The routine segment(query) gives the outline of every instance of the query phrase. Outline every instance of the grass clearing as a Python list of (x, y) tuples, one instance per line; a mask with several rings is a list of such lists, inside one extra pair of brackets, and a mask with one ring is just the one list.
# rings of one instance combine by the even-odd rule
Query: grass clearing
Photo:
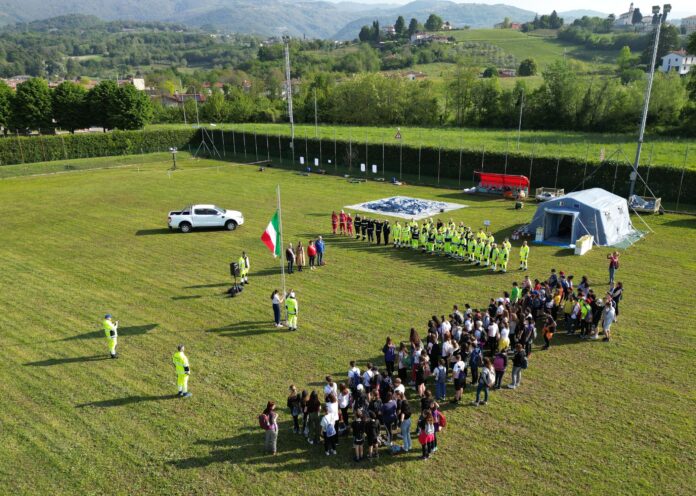
[[(285, 242), (329, 233), (329, 213), (345, 205), (396, 194), (394, 186), (375, 182), (351, 184), (335, 176), (302, 176), (290, 171), (181, 159), (181, 171), (168, 176), (169, 163), (155, 155), (139, 169), (131, 167), (0, 180), (0, 201), (5, 213), (1, 237), (3, 308), (0, 319), (6, 362), (0, 371), (5, 399), (0, 419), (4, 455), (0, 460), (0, 486), (5, 494), (296, 494), (336, 486), (345, 494), (429, 491), (435, 486), (447, 493), (465, 487), (486, 494), (690, 494), (693, 481), (695, 336), (693, 307), (687, 304), (677, 320), (665, 322), (674, 312), (676, 281), (696, 281), (696, 222), (693, 217), (671, 215), (645, 218), (656, 232), (623, 253), (619, 278), (627, 287), (613, 343), (579, 343), (558, 335), (550, 352), (535, 351), (520, 390), (494, 392), (487, 408), (447, 408), (448, 426), (434, 460), (421, 463), (416, 454), (394, 457), (384, 455), (372, 465), (352, 463), (347, 442), (341, 442), (338, 456), (329, 459), (289, 432), (290, 416), (281, 408), (280, 454), (266, 457), (256, 416), (269, 398), (284, 404), (288, 383), (316, 389), (327, 372), (343, 380), (350, 360), (378, 360), (386, 333), (403, 340), (412, 325), (421, 330), (431, 314), (447, 312), (453, 303), (481, 306), (522, 277), (517, 273), (495, 275), (458, 263), (327, 235), (327, 267), (288, 277), (300, 300), (300, 332), (292, 334), (272, 327), (269, 294), (280, 284), (276, 262), (258, 240), (275, 207), (275, 184), (281, 184)], [(531, 218), (534, 207), (514, 211), (510, 202), (484, 197), (465, 197), (453, 190), (405, 185), (397, 194), (469, 204), (450, 217), (478, 227), (488, 218), (498, 239)], [(166, 230), (166, 212), (192, 202), (210, 202), (243, 211), (248, 222), (235, 232), (205, 231), (184, 235)], [(579, 258), (556, 248), (532, 246), (530, 275), (545, 277), (550, 267), (589, 277), (600, 290), (605, 286), (607, 249), (596, 249)], [(170, 358), (177, 343), (185, 342), (192, 369), (190, 402), (170, 398), (176, 387)], [(228, 265), (243, 249), (251, 256), (250, 284), (238, 299), (221, 297), (229, 282)], [(98, 321), (107, 310), (120, 319), (119, 360), (103, 360), (107, 352)]]

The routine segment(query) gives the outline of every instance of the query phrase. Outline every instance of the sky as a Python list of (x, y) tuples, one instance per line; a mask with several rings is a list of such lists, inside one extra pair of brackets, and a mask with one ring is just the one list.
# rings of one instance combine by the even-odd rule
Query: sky
[[(511, 0), (473, 0), (469, 1), (451, 0), (460, 3), (506, 4), (540, 13), (547, 13), (554, 9), (560, 12), (572, 10), (594, 10), (608, 14), (613, 13), (617, 15), (628, 11), (630, 0)], [(672, 6), (672, 11), (669, 16), (675, 18), (691, 15), (696, 15), (696, 4), (693, 0), (687, 1), (682, 0), (669, 2), (670, 0), (654, 1), (633, 1), (645, 16), (651, 12), (652, 5), (661, 5), (670, 2)], [(342, 1), (353, 1), (368, 4), (402, 4), (409, 3), (410, 0), (331, 0), (335, 2)]]

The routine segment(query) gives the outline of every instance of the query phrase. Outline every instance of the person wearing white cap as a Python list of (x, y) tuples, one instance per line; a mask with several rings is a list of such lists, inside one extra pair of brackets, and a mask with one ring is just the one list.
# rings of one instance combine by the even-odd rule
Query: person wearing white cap
[(109, 347), (110, 357), (113, 359), (117, 358), (116, 350), (117, 342), (118, 321), (114, 322), (112, 320), (112, 314), (106, 314), (103, 321), (103, 327), (105, 334), (106, 339)]
[(285, 301), (285, 306), (287, 311), (288, 317), (288, 327), (290, 331), (297, 331), (297, 318), (299, 307), (294, 291), (291, 289)]

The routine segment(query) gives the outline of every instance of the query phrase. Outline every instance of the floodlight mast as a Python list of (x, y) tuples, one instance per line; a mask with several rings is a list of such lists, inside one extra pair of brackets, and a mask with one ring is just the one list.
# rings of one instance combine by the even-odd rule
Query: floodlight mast
[(290, 63), (290, 50), (289, 48), (290, 36), (283, 36), (284, 46), (286, 81), (286, 94), (288, 110), (289, 120), (291, 128), (291, 141), (290, 146), (294, 149), (294, 141), (295, 135), (293, 111), (292, 94), (291, 74)]
[(660, 14), (660, 7), (656, 5), (652, 7), (653, 19), (653, 24), (655, 24), (655, 36), (648, 81), (644, 96), (644, 101), (637, 145), (636, 155), (632, 171), (630, 177), (630, 182), (629, 197), (634, 195), (636, 181), (638, 174), (638, 169), (641, 153), (651, 93), (654, 77), (655, 67), (659, 44), (661, 26), (666, 20), (667, 15), (671, 10), (671, 4), (664, 4), (662, 10), (664, 11)]

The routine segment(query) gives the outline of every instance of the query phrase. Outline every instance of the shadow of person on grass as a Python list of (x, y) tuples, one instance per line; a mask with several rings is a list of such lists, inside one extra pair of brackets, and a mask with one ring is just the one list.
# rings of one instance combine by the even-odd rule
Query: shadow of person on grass
[(119, 398), (85, 403), (76, 405), (76, 408), (93, 407), (101, 408), (125, 406), (145, 402), (169, 400), (179, 398), (174, 394), (169, 394), (171, 395), (147, 396), (136, 395)]
[(96, 361), (100, 361), (105, 360), (110, 358), (104, 355), (97, 355), (95, 356), (76, 357), (62, 358), (55, 358), (43, 360), (42, 361), (30, 362), (23, 364), (25, 366), (37, 366), (41, 367), (59, 365), (69, 364), (74, 363), (82, 363)]
[[(148, 324), (133, 326), (119, 327), (118, 332), (118, 336), (132, 336), (145, 334), (154, 329), (159, 325), (152, 322), (152, 324)], [(101, 338), (105, 337), (104, 332), (102, 329), (93, 331), (61, 339), (60, 341), (66, 341)]]
[(214, 288), (231, 286), (232, 285), (232, 281), (228, 282), (216, 283), (209, 284), (205, 284), (188, 286), (183, 287), (183, 289), (201, 289)]
[(388, 465), (394, 463), (406, 463), (417, 458), (416, 449), (407, 455), (390, 456), (385, 448), (380, 448), (380, 458), (370, 461), (366, 460), (358, 463), (353, 461), (352, 436), (340, 437), (336, 456), (325, 457), (322, 440), (318, 445), (309, 445), (303, 436), (291, 433), (291, 422), (279, 423), (278, 454), (273, 456), (264, 451), (264, 432), (259, 428), (245, 428), (240, 435), (216, 440), (199, 440), (193, 444), (211, 447), (208, 454), (172, 460), (168, 464), (183, 470), (201, 468), (217, 463), (256, 465), (259, 472), (302, 472), (320, 470), (324, 467), (362, 469), (370, 470), (374, 467)]
[(274, 327), (272, 321), (247, 321), (239, 322), (225, 326), (205, 330), (205, 332), (212, 333), (217, 333), (224, 336), (231, 337), (255, 336), (261, 334), (288, 332), (286, 328), (278, 328)]

